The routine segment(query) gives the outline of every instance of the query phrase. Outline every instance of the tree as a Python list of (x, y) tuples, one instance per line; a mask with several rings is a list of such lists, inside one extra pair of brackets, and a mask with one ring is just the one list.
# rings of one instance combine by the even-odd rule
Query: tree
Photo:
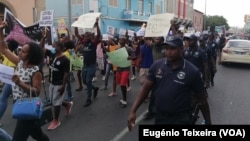
[(202, 30), (207, 30), (207, 27), (210, 27), (210, 31), (213, 32), (215, 31), (215, 26), (221, 26), (225, 25), (226, 26), (226, 30), (228, 30), (230, 28), (228, 24), (226, 19), (222, 16), (214, 15), (216, 16), (207, 16), (205, 15), (203, 19), (204, 19), (205, 27), (206, 25), (205, 29)]

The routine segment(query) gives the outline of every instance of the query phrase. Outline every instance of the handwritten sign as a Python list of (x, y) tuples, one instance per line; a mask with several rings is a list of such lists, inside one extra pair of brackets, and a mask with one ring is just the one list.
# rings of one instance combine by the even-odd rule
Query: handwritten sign
[(126, 35), (126, 29), (120, 28), (119, 35)]
[(165, 13), (163, 14), (159, 14), (151, 15), (148, 20), (145, 33), (145, 37), (154, 37), (165, 36), (166, 34), (169, 30), (171, 25), (171, 21), (174, 17), (174, 14), (169, 13)]
[(107, 32), (105, 32), (109, 35), (114, 36), (115, 34), (115, 28), (111, 26), (107, 26)]
[(79, 17), (71, 26), (73, 27), (86, 28), (93, 28), (96, 21), (96, 18), (99, 17), (100, 17), (101, 13), (86, 13), (88, 14), (84, 14)]
[(131, 65), (131, 61), (126, 59), (128, 58), (128, 54), (127, 51), (125, 47), (124, 47), (122, 48), (121, 48), (111, 52), (107, 52), (108, 58), (109, 61), (114, 65), (118, 67), (127, 67)]
[(10, 67), (0, 64), (0, 71), (1, 69), (0, 76), (0, 80), (1, 82), (9, 84), (14, 86), (16, 84), (12, 81), (12, 77), (14, 73), (14, 68), (12, 67)]
[(40, 19), (39, 24), (40, 27), (48, 26), (52, 26), (53, 24), (53, 16), (54, 10), (49, 10), (45, 11), (41, 11)]
[(134, 37), (134, 34), (135, 32), (131, 30), (128, 30), (128, 36), (133, 37)]

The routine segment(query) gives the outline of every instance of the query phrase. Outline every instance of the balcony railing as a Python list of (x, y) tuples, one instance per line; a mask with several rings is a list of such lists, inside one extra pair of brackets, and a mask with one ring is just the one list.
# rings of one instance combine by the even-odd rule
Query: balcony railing
[(124, 18), (123, 16), (123, 18), (127, 20), (147, 20), (148, 18), (151, 14), (150, 12), (143, 12), (135, 10), (124, 10), (123, 13)]

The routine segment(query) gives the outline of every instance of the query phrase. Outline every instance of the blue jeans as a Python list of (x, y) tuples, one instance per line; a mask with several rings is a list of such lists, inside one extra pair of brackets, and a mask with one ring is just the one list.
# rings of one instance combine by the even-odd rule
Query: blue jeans
[(12, 93), (12, 86), (9, 84), (4, 84), (4, 85), (2, 89), (2, 94), (0, 96), (0, 119), (1, 119), (5, 112), (7, 108), (8, 103), (8, 99), (9, 97)]
[(92, 88), (93, 89), (96, 87), (92, 84), (92, 80), (95, 74), (96, 70), (96, 65), (91, 65), (89, 66), (84, 66), (82, 70), (82, 78), (83, 82), (87, 87), (87, 100), (91, 101), (92, 92)]
[(109, 79), (110, 72), (112, 69), (112, 64), (108, 63), (106, 64), (105, 77), (105, 86), (107, 87)]

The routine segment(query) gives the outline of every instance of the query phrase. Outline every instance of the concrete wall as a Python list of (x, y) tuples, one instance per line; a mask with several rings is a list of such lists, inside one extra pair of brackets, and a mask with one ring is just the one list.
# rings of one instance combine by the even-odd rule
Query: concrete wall
[(23, 0), (1, 0), (0, 3), (1, 3), (7, 7), (8, 7), (11, 12), (24, 24), (28, 26), (29, 25), (33, 24), (33, 9), (35, 6), (35, 1), (33, 0), (25, 0), (25, 4)]

